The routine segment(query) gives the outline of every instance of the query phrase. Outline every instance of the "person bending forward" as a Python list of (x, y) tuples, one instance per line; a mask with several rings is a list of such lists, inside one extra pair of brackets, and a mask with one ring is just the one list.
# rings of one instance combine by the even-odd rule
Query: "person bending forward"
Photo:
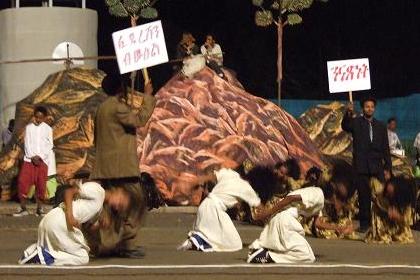
[[(104, 223), (98, 219), (104, 204), (108, 205), (118, 213), (122, 213), (128, 209), (130, 202), (129, 195), (121, 188), (115, 188), (105, 191), (98, 183), (92, 182), (88, 182), (76, 187), (72, 187), (65, 190), (65, 202), (60, 204), (60, 206), (53, 209), (42, 219), (38, 227), (38, 238), (37, 242), (29, 246), (24, 252), (18, 264), (30, 264), (34, 263), (50, 265), (83, 265), (89, 263), (89, 248), (82, 232), (79, 228), (81, 224), (89, 224), (92, 229), (102, 227)], [(74, 196), (79, 197), (73, 202)]]

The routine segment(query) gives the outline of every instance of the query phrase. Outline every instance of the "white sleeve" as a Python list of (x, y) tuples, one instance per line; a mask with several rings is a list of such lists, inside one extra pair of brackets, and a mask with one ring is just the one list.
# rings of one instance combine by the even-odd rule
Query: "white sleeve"
[(201, 49), (201, 53), (204, 55), (208, 54), (207, 53), (207, 50), (205, 46), (203, 44), (200, 49)]
[(219, 182), (223, 180), (230, 179), (235, 179), (240, 178), (240, 175), (232, 169), (223, 168), (215, 172), (215, 175), (217, 179), (217, 182)]
[(324, 205), (324, 197), (323, 193), (321, 189), (317, 187), (309, 187), (301, 189), (292, 192), (287, 195), (299, 195), (301, 198), (301, 202), (303, 206), (300, 210), (304, 216), (312, 216), (317, 214), (323, 209)]
[[(97, 183), (93, 182), (86, 182), (79, 186), (79, 195), (82, 199), (95, 200), (103, 200), (105, 193), (104, 189)], [(103, 202), (104, 201), (100, 202), (103, 203)]]
[(402, 146), (402, 145), (399, 138), (397, 134), (395, 134), (396, 136), (396, 141), (397, 145)]
[(73, 202), (73, 212), (74, 216), (80, 223), (84, 223), (88, 221), (97, 216), (97, 215), (102, 209), (105, 197), (105, 191), (98, 183), (92, 182), (88, 182), (83, 184), (79, 187), (79, 198)]
[(220, 45), (217, 44), (217, 46), (216, 44), (213, 50), (213, 53), (219, 57), (222, 57), (223, 55)]
[(33, 152), (32, 145), (31, 141), (29, 125), (28, 124), (25, 128), (24, 142), (24, 146), (25, 154), (28, 158), (31, 158), (33, 156)]
[(413, 146), (418, 149), (420, 149), (420, 133), (418, 133), (415, 139)]
[(46, 125), (43, 128), (44, 132), (43, 135), (43, 139), (41, 139), (42, 143), (40, 146), (40, 153), (39, 155), (44, 162), (47, 162), (49, 156), (53, 148), (53, 134), (52, 129), (50, 126)]
[(261, 201), (258, 195), (255, 191), (252, 192), (254, 192), (252, 196), (247, 201), (248, 205), (252, 207), (256, 207), (260, 205), (261, 203)]

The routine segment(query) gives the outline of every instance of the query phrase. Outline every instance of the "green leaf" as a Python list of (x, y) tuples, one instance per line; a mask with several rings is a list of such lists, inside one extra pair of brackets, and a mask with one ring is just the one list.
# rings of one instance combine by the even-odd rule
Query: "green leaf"
[(272, 24), (273, 22), (273, 16), (271, 11), (266, 11), (266, 10), (264, 11), (256, 11), (255, 16), (255, 22), (257, 26), (266, 27)]
[(287, 16), (287, 20), (288, 24), (293, 25), (300, 24), (302, 21), (302, 17), (299, 15), (295, 13), (291, 13), (293, 14), (288, 14)]
[(264, 1), (265, 0), (252, 0), (252, 4), (256, 6), (261, 7), (263, 5)]
[(138, 12), (140, 8), (138, 1), (134, 0), (124, 0), (123, 3), (124, 6), (128, 13), (133, 14), (131, 15), (136, 15)]
[(150, 6), (151, 2), (150, 0), (136, 0), (134, 1), (138, 2), (139, 6), (142, 8), (144, 8)]
[(273, 1), (273, 2), (271, 6), (272, 9), (278, 10), (280, 7), (279, 1), (277, 0)]
[(121, 1), (119, 0), (105, 0), (105, 3), (110, 7), (116, 5)]
[(155, 8), (151, 7), (148, 7), (141, 9), (140, 15), (142, 18), (149, 19), (153, 19), (158, 17), (158, 12)]
[(130, 15), (124, 7), (122, 3), (118, 3), (118, 4), (109, 7), (109, 13), (117, 17), (127, 17)]
[(282, 4), (282, 9), (292, 12), (300, 11), (304, 9), (309, 8), (312, 4), (314, 0), (284, 0), (280, 3)]

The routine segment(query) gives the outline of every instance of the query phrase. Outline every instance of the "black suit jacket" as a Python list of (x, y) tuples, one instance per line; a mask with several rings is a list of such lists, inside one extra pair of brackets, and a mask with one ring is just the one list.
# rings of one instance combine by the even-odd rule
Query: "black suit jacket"
[(351, 133), (353, 138), (353, 167), (357, 173), (362, 174), (376, 175), (382, 177), (384, 170), (391, 171), (392, 165), (388, 141), (387, 129), (385, 125), (379, 121), (375, 119), (372, 120), (373, 137), (373, 142), (370, 141), (369, 130), (369, 121), (362, 116), (353, 118), (350, 114), (346, 113), (341, 124), (343, 130)]

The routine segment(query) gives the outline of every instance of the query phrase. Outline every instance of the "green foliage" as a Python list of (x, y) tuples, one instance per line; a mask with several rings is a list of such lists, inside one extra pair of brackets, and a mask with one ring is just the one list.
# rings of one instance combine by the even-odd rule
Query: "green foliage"
[(132, 0), (123, 0), (123, 4), (126, 10), (132, 15), (136, 15), (140, 9), (141, 8), (140, 3), (140, 1)]
[(106, 5), (110, 7), (116, 5), (121, 1), (117, 0), (105, 0)]
[(300, 24), (302, 21), (302, 17), (295, 13), (291, 13), (293, 14), (288, 14), (287, 17), (287, 22), (288, 24), (293, 25)]
[(276, 0), (272, 3), (271, 8), (271, 9), (278, 10), (280, 7), (279, 1), (277, 0)]
[(294, 25), (300, 24), (302, 21), (302, 17), (296, 12), (299, 12), (310, 7), (314, 1), (324, 2), (328, 2), (328, 0), (270, 0), (271, 5), (267, 8), (264, 7), (264, 0), (252, 0), (252, 4), (259, 7), (259, 9), (255, 14), (255, 22), (258, 26), (265, 27), (269, 26), (275, 22), (273, 11), (278, 16), (281, 22), (286, 22), (287, 24)]
[(309, 8), (312, 4), (314, 0), (284, 0), (280, 3), (282, 4), (282, 9), (292, 12), (295, 12), (300, 11), (304, 9)]
[(117, 17), (127, 17), (130, 15), (124, 7), (122, 3), (118, 2), (117, 4), (110, 6), (109, 7), (109, 13)]
[(109, 8), (110, 14), (119, 17), (139, 16), (148, 19), (152, 19), (157, 17), (158, 13), (156, 9), (150, 6), (151, 4), (151, 0), (105, 0), (105, 2)]
[(265, 0), (252, 0), (252, 4), (256, 6), (261, 7), (263, 5), (264, 1)]
[(143, 18), (150, 19), (157, 18), (158, 16), (158, 12), (155, 8), (151, 7), (146, 7), (141, 10), (140, 15)]
[(256, 11), (255, 16), (255, 22), (257, 26), (265, 27), (270, 26), (273, 22), (273, 17), (272, 12), (268, 10), (263, 10), (265, 11)]

